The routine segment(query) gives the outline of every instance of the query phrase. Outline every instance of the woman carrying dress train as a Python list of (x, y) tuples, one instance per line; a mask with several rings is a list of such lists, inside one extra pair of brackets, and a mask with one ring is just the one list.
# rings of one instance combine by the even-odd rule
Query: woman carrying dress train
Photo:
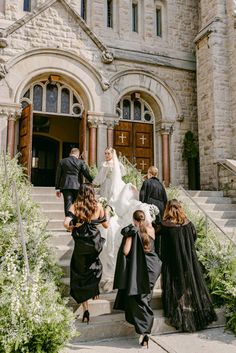
[(203, 329), (210, 323), (216, 319), (216, 315), (212, 303), (211, 299), (204, 281), (199, 262), (198, 261), (194, 243), (197, 237), (195, 228), (191, 221), (188, 220), (179, 200), (174, 199), (167, 202), (160, 231), (161, 239), (162, 278), (162, 297), (164, 314), (170, 324), (181, 331), (192, 332)]
[(136, 210), (133, 215), (133, 223), (122, 229), (121, 234), (124, 236), (118, 253), (114, 281), (114, 288), (118, 290), (114, 305), (114, 309), (125, 311), (125, 317), (127, 322), (134, 325), (136, 333), (141, 334), (140, 341), (142, 346), (148, 346), (149, 336), (153, 325), (154, 317), (150, 304), (153, 289), (157, 279), (159, 277), (161, 268), (161, 262), (154, 250), (155, 231), (151, 224), (146, 222), (143, 210)]
[(83, 308), (83, 322), (89, 322), (88, 299), (95, 298), (99, 295), (99, 284), (102, 274), (102, 264), (99, 258), (99, 255), (103, 248), (104, 240), (101, 236), (100, 231), (97, 226), (101, 225), (105, 228), (109, 227), (101, 204), (96, 201), (94, 189), (91, 184), (82, 184), (79, 189), (77, 199), (70, 209), (68, 215), (65, 219), (64, 224), (65, 228), (72, 231), (72, 236), (74, 240), (74, 248), (71, 260), (70, 271), (70, 294), (75, 299), (78, 304), (82, 304)]

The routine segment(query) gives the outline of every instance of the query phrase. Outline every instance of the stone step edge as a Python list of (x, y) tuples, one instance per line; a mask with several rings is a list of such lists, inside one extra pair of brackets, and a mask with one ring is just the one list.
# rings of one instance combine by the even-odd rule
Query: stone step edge
[[(73, 339), (72, 342), (81, 342), (101, 340), (106, 339), (118, 337), (130, 337), (137, 336), (132, 325), (128, 324), (125, 320), (124, 313), (117, 313), (115, 314), (107, 314), (95, 317), (91, 319), (89, 325), (85, 324), (81, 322), (81, 318), (76, 320), (75, 323), (76, 329), (80, 332), (80, 336)], [(165, 319), (162, 310), (154, 310), (154, 322), (152, 332), (152, 334), (159, 334), (176, 333), (180, 332), (173, 327), (166, 324)], [(224, 311), (221, 307), (220, 309), (216, 309), (218, 320), (209, 325), (208, 328), (221, 327), (225, 325)]]

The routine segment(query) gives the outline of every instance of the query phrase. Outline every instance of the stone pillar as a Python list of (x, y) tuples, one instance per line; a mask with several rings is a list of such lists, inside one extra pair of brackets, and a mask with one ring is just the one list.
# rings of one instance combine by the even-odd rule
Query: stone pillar
[(162, 152), (162, 174), (163, 178), (162, 178), (165, 185), (167, 188), (169, 185), (171, 180), (170, 179), (170, 135), (172, 132), (173, 128), (172, 124), (163, 124), (161, 127), (160, 132), (161, 132)]
[(88, 122), (89, 128), (89, 166), (96, 165), (97, 158), (96, 160), (97, 141), (97, 121), (93, 118), (89, 118)]
[(7, 151), (11, 158), (13, 158), (15, 153), (15, 128), (16, 116), (14, 113), (10, 113), (8, 117), (7, 135)]
[(16, 104), (9, 105), (5, 104), (0, 104), (0, 152), (4, 151), (9, 153), (11, 157), (13, 157), (15, 152), (15, 123), (18, 116), (20, 116), (21, 112), (20, 106)]
[(107, 127), (105, 123), (104, 125), (104, 121), (103, 119), (99, 119), (98, 121), (97, 136), (97, 164), (99, 167), (104, 160), (104, 150), (106, 149), (107, 145)]
[(107, 126), (107, 147), (113, 147), (114, 141), (114, 129), (115, 125), (118, 125), (119, 123), (119, 121), (116, 116), (116, 119), (106, 119), (105, 122)]

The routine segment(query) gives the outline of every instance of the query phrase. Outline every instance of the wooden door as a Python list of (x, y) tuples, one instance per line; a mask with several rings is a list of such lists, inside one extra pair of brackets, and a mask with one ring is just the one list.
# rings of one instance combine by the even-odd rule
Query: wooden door
[(31, 176), (31, 172), (32, 150), (32, 132), (33, 122), (32, 109), (32, 105), (27, 105), (22, 111), (21, 118), (19, 122), (19, 148), (20, 156), (19, 161), (25, 169), (25, 171), (29, 178), (29, 180)]
[(135, 164), (138, 169), (143, 172), (146, 173), (149, 167), (149, 166), (153, 165), (153, 124), (148, 124), (142, 123), (121, 121), (114, 131), (114, 148), (123, 155), (127, 157), (132, 164)]

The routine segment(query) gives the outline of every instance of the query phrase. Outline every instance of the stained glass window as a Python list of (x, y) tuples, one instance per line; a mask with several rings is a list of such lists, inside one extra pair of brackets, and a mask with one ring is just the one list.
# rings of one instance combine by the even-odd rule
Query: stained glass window
[(68, 89), (64, 88), (63, 87), (61, 94), (61, 113), (69, 114), (70, 100), (70, 94)]
[(57, 86), (52, 84), (48, 84), (47, 86), (46, 95), (46, 111), (49, 112), (57, 112), (57, 106), (58, 94), (58, 90)]
[(107, 27), (112, 28), (113, 28), (113, 1), (111, 0), (107, 0)]
[(23, 11), (30, 12), (31, 10), (31, 1), (29, 0), (24, 0), (23, 5)]
[(85, 0), (81, 0), (81, 16), (86, 22), (87, 16), (87, 1)]
[(30, 90), (29, 89), (25, 92), (24, 97), (29, 98), (30, 98)]
[(42, 105), (43, 93), (43, 89), (41, 85), (35, 85), (33, 91), (33, 109), (36, 111), (42, 111)]
[(141, 105), (140, 101), (136, 100), (134, 102), (134, 120), (141, 120), (142, 116), (141, 118)]
[(126, 100), (123, 101), (123, 119), (127, 119), (130, 120), (131, 118), (131, 106), (130, 101), (126, 99)]

